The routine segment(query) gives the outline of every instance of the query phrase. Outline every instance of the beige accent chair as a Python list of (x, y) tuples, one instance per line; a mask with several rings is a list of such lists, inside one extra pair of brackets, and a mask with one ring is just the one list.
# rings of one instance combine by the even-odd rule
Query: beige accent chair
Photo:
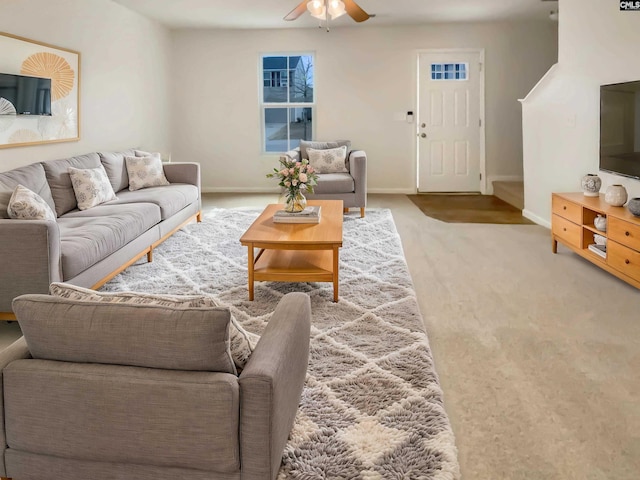
[(365, 210), (367, 199), (367, 157), (365, 152), (361, 150), (351, 150), (351, 143), (348, 139), (329, 142), (315, 142), (302, 140), (299, 148), (286, 152), (287, 156), (294, 160), (309, 159), (307, 149), (311, 148), (321, 150), (346, 146), (347, 150), (346, 168), (349, 172), (343, 173), (329, 173), (319, 174), (318, 184), (314, 188), (314, 194), (305, 193), (306, 199), (331, 200), (343, 200), (345, 214), (352, 208), (359, 208), (361, 217), (365, 217)]

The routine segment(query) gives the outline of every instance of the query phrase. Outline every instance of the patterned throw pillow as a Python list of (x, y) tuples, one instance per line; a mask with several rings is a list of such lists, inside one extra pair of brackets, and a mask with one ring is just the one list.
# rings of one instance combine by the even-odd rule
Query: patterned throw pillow
[(347, 146), (340, 146), (342, 147), (320, 150), (309, 148), (307, 150), (310, 165), (315, 169), (317, 173), (323, 174), (328, 173), (348, 173), (345, 162), (347, 151)]
[(12, 194), (8, 202), (7, 213), (9, 218), (27, 220), (49, 220), (56, 221), (56, 216), (44, 199), (34, 192), (23, 186), (18, 184)]
[(149, 187), (169, 185), (164, 173), (161, 159), (159, 154), (153, 154), (148, 156), (136, 157), (127, 156), (125, 159), (129, 180), (129, 190), (133, 191)]
[[(54, 296), (80, 301), (93, 301), (114, 303), (138, 304), (168, 306), (174, 308), (203, 308), (220, 307), (213, 298), (201, 295), (159, 295), (131, 292), (119, 292), (113, 293), (99, 292), (69, 284), (55, 282), (50, 285), (49, 293)], [(246, 331), (231, 314), (230, 328), (229, 332), (231, 356), (237, 368), (243, 369), (261, 337), (259, 335)]]
[(117, 199), (103, 165), (96, 168), (80, 169), (69, 166), (68, 170), (73, 188), (76, 198), (79, 210), (86, 210), (97, 205), (113, 200)]

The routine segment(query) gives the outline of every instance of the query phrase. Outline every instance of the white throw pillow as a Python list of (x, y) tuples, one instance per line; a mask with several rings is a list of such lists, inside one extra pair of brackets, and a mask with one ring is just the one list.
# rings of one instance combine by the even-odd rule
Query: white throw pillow
[(340, 146), (342, 147), (320, 150), (311, 148), (307, 148), (307, 152), (309, 157), (309, 163), (317, 173), (323, 174), (328, 173), (348, 173), (345, 163), (347, 152), (347, 146)]
[(87, 169), (81, 169), (70, 167), (68, 169), (78, 206), (79, 210), (86, 210), (97, 205), (113, 200), (117, 199), (105, 170), (102, 165), (98, 167)]
[(27, 220), (49, 220), (56, 221), (56, 216), (44, 199), (34, 192), (19, 184), (14, 190), (8, 202), (7, 213), (9, 218)]
[[(220, 307), (213, 298), (202, 295), (161, 295), (132, 292), (99, 292), (69, 284), (55, 282), (50, 285), (49, 293), (54, 296), (81, 301), (95, 301), (113, 303), (156, 305), (178, 308), (197, 308)], [(246, 331), (231, 314), (229, 334), (231, 356), (237, 368), (243, 369), (260, 339), (259, 335)]]
[(164, 173), (161, 159), (159, 153), (155, 153), (147, 156), (135, 157), (126, 156), (125, 159), (129, 180), (129, 190), (133, 191), (149, 187), (169, 185)]

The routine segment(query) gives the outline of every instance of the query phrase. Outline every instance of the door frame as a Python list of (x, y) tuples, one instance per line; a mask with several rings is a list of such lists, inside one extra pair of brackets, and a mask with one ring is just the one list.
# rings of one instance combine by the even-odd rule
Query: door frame
[(479, 130), (480, 139), (479, 150), (479, 157), (481, 178), (479, 182), (480, 194), (487, 194), (486, 154), (485, 129), (486, 124), (485, 115), (485, 48), (447, 48), (439, 49), (433, 48), (431, 49), (422, 49), (416, 50), (415, 62), (416, 74), (416, 83), (415, 87), (416, 103), (416, 118), (414, 134), (414, 142), (413, 147), (414, 153), (415, 191), (417, 195), (419, 185), (419, 172), (418, 143), (420, 111), (419, 112), (420, 100), (420, 56), (424, 54), (435, 53), (433, 54), (452, 53), (475, 53), (479, 54), (480, 63), (479, 74), (479, 114), (481, 122)]

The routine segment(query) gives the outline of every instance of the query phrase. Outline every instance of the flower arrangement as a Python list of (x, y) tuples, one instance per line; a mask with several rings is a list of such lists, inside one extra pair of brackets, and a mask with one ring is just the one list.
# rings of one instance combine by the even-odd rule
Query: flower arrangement
[[(273, 172), (266, 175), (269, 178), (277, 178), (280, 180), (279, 185), (285, 189), (285, 195), (287, 203), (286, 211), (299, 211), (303, 209), (306, 204), (306, 200), (302, 194), (303, 190), (313, 194), (313, 188), (317, 183), (318, 176), (314, 169), (309, 164), (308, 160), (304, 159), (300, 161), (296, 161), (287, 156), (281, 156), (279, 161), (281, 169), (275, 168)], [(293, 205), (296, 201), (299, 203), (304, 202), (301, 208)]]

